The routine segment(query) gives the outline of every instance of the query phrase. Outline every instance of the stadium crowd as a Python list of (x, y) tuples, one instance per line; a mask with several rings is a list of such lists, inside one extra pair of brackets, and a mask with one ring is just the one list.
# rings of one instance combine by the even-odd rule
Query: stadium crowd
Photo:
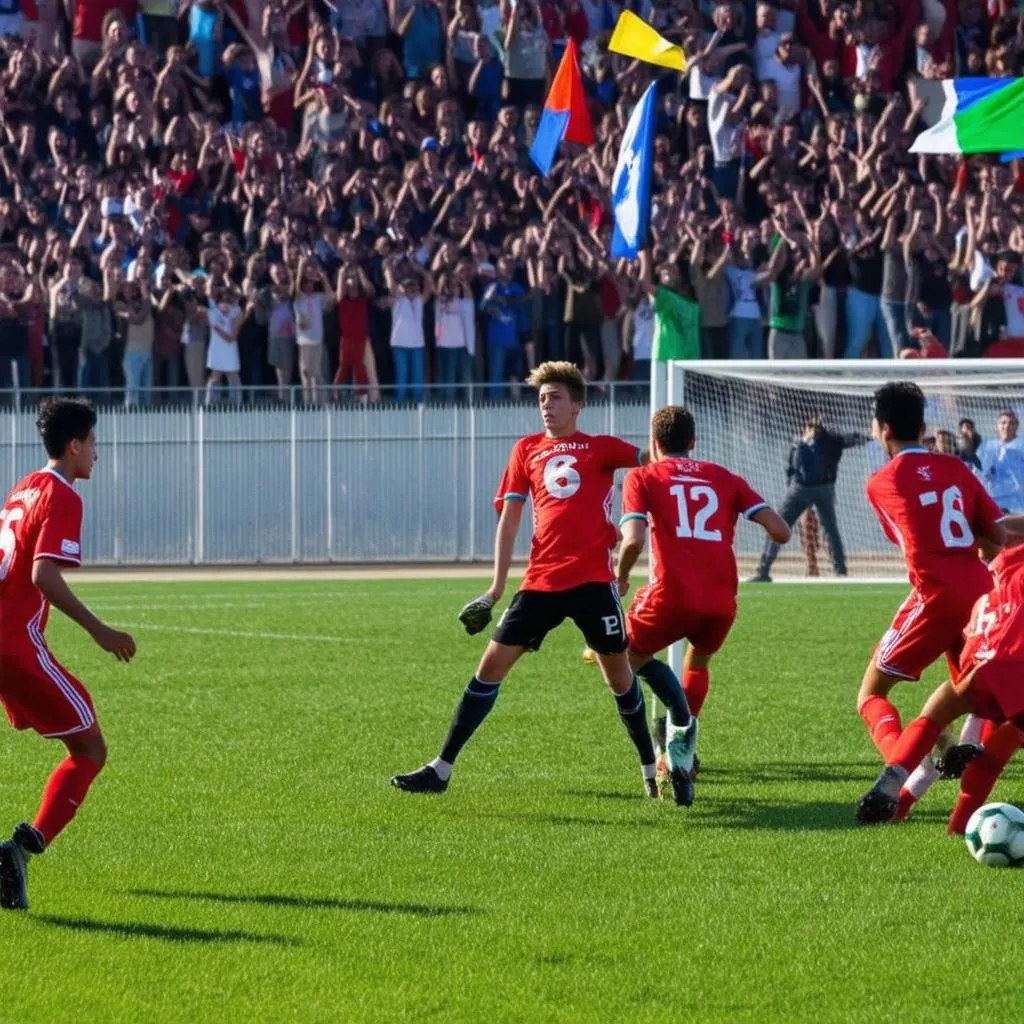
[[(1016, 162), (909, 153), (914, 136), (936, 112), (937, 79), (958, 75), (1016, 76), (1024, 58), (1024, 18), (1010, 0), (781, 0), (777, 3), (682, 0), (169, 0), (0, 0), (0, 388), (48, 386), (94, 392), (117, 386), (129, 404), (147, 404), (154, 386), (207, 388), (207, 400), (241, 401), (244, 387), (301, 385), (305, 403), (326, 400), (325, 383), (353, 384), (360, 399), (422, 400), (426, 381), (450, 398), (459, 383), (487, 381), (489, 397), (502, 398), (542, 359), (569, 357), (594, 381), (641, 380), (649, 373), (656, 287), (671, 288), (701, 302), (701, 354), (712, 359), (970, 355), (1012, 353), (1024, 334), (1024, 289), (1017, 283), (1024, 243), (1024, 193)], [(612, 264), (609, 191), (625, 120), (654, 75), (660, 92), (651, 240), (642, 260)], [(550, 80), (569, 37), (577, 42), (596, 144), (566, 145), (549, 178), (541, 177), (527, 156)], [(607, 53), (607, 34), (627, 6), (687, 51), (689, 70), (681, 75)]]

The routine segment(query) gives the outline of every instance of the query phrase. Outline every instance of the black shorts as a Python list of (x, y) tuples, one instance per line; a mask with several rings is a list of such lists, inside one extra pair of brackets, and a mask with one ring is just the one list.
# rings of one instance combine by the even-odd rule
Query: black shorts
[(625, 619), (616, 583), (587, 583), (569, 590), (556, 592), (524, 590), (518, 591), (499, 621), (493, 635), (495, 642), (510, 646), (521, 646), (534, 651), (539, 649), (546, 635), (570, 617), (583, 635), (589, 647), (599, 654), (614, 654), (626, 651), (628, 644), (625, 627)]

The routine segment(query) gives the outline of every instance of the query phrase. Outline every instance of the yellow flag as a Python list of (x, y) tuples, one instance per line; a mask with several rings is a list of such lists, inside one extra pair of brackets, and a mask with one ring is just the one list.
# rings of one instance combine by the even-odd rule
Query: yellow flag
[(682, 72), (686, 70), (685, 56), (682, 48), (669, 42), (640, 17), (628, 10), (624, 10), (620, 16), (608, 46), (609, 50), (642, 61)]

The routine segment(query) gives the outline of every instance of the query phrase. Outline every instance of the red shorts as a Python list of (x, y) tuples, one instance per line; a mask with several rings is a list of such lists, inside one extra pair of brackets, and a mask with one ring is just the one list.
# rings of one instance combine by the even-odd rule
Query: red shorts
[(957, 678), (960, 654), (964, 644), (963, 631), (969, 622), (973, 601), (966, 605), (926, 596), (915, 590), (911, 593), (898, 610), (890, 628), (878, 644), (874, 657), (876, 666), (888, 675), (910, 681), (918, 681), (924, 670), (945, 654), (953, 680)]
[(972, 704), (972, 712), (979, 717), (999, 722), (1013, 720), (1024, 714), (1024, 662), (998, 659), (981, 663), (974, 672), (968, 691)]
[(95, 713), (91, 697), (84, 685), (59, 664), (44, 644), (0, 651), (0, 697), (12, 726), (17, 729), (32, 729), (44, 737), (60, 737), (84, 731), (95, 724)]
[(638, 590), (627, 616), (627, 632), (630, 650), (643, 654), (654, 654), (685, 638), (699, 655), (712, 655), (721, 648), (735, 620), (736, 611), (734, 603), (729, 608), (713, 606), (698, 608), (674, 606), (661, 590), (646, 585)]

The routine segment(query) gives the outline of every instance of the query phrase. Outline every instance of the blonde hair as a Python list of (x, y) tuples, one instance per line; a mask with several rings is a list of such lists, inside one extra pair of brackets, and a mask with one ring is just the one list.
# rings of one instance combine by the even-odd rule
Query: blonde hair
[(546, 384), (560, 384), (566, 387), (573, 402), (585, 403), (587, 385), (583, 374), (575, 364), (567, 361), (546, 361), (537, 366), (530, 374), (527, 380), (528, 385), (538, 391)]

